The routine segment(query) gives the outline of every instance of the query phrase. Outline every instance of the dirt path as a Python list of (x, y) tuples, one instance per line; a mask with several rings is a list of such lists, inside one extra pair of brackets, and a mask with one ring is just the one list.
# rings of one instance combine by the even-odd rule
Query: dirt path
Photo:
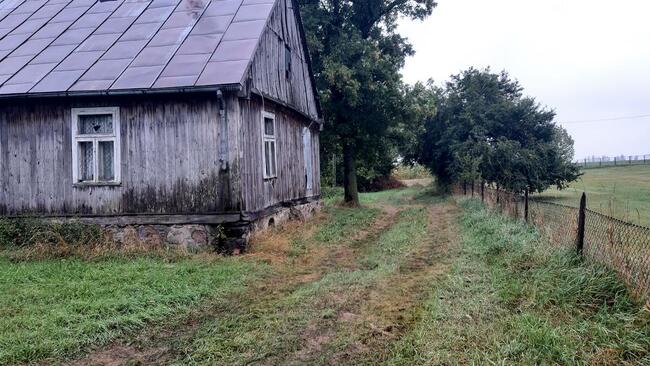
[[(381, 362), (386, 356), (391, 344), (408, 331), (417, 316), (421, 302), (427, 297), (431, 282), (448, 271), (453, 254), (458, 247), (456, 223), (457, 208), (450, 204), (439, 204), (428, 207), (428, 234), (415, 250), (409, 253), (395, 273), (376, 282), (365, 291), (361, 292), (350, 291), (340, 295), (337, 300), (343, 304), (337, 315), (335, 325), (330, 322), (319, 328), (313, 326), (304, 334), (307, 347), (296, 354), (297, 358), (284, 360), (286, 364), (315, 364), (326, 355), (327, 361), (322, 364), (375, 364)], [(336, 329), (338, 334), (344, 334), (345, 345), (342, 349), (331, 329)], [(332, 347), (327, 347), (328, 342)]]
[[(269, 263), (271, 275), (256, 283), (236, 299), (220, 299), (196, 310), (180, 323), (151, 327), (134, 339), (120, 340), (68, 365), (157, 365), (190, 357), (198, 362), (209, 353), (210, 344), (202, 354), (194, 355), (197, 338), (218, 337), (206, 325), (226, 319), (241, 325), (241, 329), (229, 330), (236, 336), (253, 333), (261, 334), (250, 354), (233, 352), (231, 356), (210, 364), (310, 365), (367, 362), (377, 363), (383, 359), (390, 345), (410, 328), (432, 281), (446, 272), (457, 243), (456, 222), (457, 209), (453, 204), (445, 203), (424, 206), (416, 202), (408, 205), (392, 205), (380, 202), (375, 206), (382, 211), (369, 225), (361, 227), (344, 240), (330, 245), (314, 242), (314, 236), (320, 226), (328, 222), (327, 214), (323, 214), (305, 223), (294, 223), (256, 239), (248, 259)], [(398, 254), (393, 262), (378, 269), (368, 264), (368, 253), (373, 253), (391, 230), (398, 230), (397, 224), (407, 225), (409, 220), (401, 217), (406, 210), (419, 210), (427, 215), (425, 236), (410, 244), (407, 252)], [(303, 251), (296, 254), (295, 242), (308, 243)], [(280, 346), (268, 344), (276, 338), (284, 339)], [(254, 345), (245, 343), (238, 346), (244, 349)], [(251, 319), (250, 314), (262, 314)]]

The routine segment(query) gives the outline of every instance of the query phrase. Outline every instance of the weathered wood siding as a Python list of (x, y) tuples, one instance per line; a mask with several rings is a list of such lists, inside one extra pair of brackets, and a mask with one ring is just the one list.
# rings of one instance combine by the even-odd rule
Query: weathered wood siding
[[(194, 94), (186, 97), (159, 96), (91, 99), (32, 99), (5, 101), (0, 104), (0, 214), (26, 214), (31, 213), (61, 215), (139, 213), (207, 213), (239, 210), (240, 186), (231, 184), (231, 175), (239, 174), (235, 152), (229, 154), (229, 171), (220, 170), (220, 136), (224, 131), (220, 128), (216, 95)], [(120, 107), (121, 131), (122, 185), (113, 187), (73, 187), (72, 168), (71, 107), (116, 106)]]
[[(280, 203), (318, 196), (320, 195), (319, 135), (318, 124), (310, 122), (306, 117), (270, 101), (255, 96), (250, 99), (239, 99), (239, 104), (231, 103), (239, 111), (231, 111), (238, 114), (243, 122), (241, 128), (241, 183), (244, 188), (243, 197), (245, 211), (255, 212)], [(262, 110), (276, 114), (277, 178), (269, 179), (264, 179), (263, 162)], [(311, 172), (306, 172), (303, 145), (303, 128), (311, 125), (311, 149), (312, 167)], [(313, 179), (313, 189), (311, 195), (307, 193), (307, 179), (306, 174), (311, 174)]]
[[(307, 61), (307, 49), (305, 49), (293, 7), (293, 0), (278, 0), (261, 38), (259, 46), (253, 59), (250, 71), (251, 86), (258, 91), (269, 97), (280, 101), (310, 117), (314, 120), (319, 120), (317, 104)], [(292, 71), (290, 77), (286, 77), (285, 49), (287, 45), (291, 49), (292, 63)]]

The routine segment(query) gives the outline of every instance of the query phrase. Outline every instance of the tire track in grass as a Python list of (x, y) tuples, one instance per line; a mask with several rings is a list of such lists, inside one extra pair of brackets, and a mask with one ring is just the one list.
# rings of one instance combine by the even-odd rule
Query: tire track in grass
[[(214, 322), (238, 320), (244, 322), (253, 320), (267, 309), (273, 309), (281, 299), (285, 298), (302, 285), (316, 281), (326, 272), (332, 268), (344, 267), (348, 265), (347, 256), (351, 254), (343, 250), (339, 239), (327, 245), (315, 245), (311, 243), (305, 252), (292, 257), (293, 245), (297, 242), (310, 242), (320, 229), (332, 224), (332, 215), (321, 214), (311, 221), (290, 223), (281, 228), (273, 230), (256, 239), (252, 253), (241, 259), (267, 263), (271, 266), (270, 274), (253, 283), (248, 284), (249, 289), (232, 295), (223, 299), (213, 299), (193, 309), (187, 314), (169, 319), (161, 324), (152, 324), (140, 334), (132, 338), (125, 337), (93, 351), (89, 354), (68, 364), (72, 366), (93, 364), (111, 366), (132, 364), (137, 365), (155, 365), (171, 363), (180, 358), (182, 363), (193, 363), (191, 356), (182, 361), (183, 355), (190, 355), (196, 343), (195, 338)], [(349, 231), (358, 231), (351, 239), (344, 241), (351, 247), (362, 247), (364, 241), (370, 241), (393, 221), (397, 211), (387, 210), (378, 215), (379, 211), (365, 212), (370, 219), (368, 223), (365, 216), (340, 230), (344, 238), (350, 235)], [(213, 358), (207, 358), (206, 363), (212, 363)], [(254, 326), (250, 331), (255, 332)]]

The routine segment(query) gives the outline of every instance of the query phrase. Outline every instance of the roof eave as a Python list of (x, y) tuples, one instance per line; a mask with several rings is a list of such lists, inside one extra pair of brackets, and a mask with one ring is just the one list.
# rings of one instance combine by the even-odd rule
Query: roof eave
[(0, 94), (0, 99), (34, 98), (77, 97), (104, 96), (144, 95), (177, 94), (216, 92), (217, 90), (238, 92), (244, 87), (239, 83), (214, 85), (202, 86), (176, 87), (171, 88), (139, 89), (108, 90), (86, 91), (70, 91), (50, 92), (28, 93), (6, 94)]

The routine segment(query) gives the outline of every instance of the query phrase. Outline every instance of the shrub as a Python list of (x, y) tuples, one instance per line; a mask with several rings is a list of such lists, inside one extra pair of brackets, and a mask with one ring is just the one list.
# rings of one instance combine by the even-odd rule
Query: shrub
[(97, 225), (92, 225), (74, 221), (63, 223), (49, 223), (41, 220), (22, 218), (18, 219), (0, 219), (0, 248), (23, 248), (35, 246), (81, 246), (95, 244), (101, 240), (102, 236), (101, 228)]
[(399, 165), (393, 170), (392, 175), (396, 178), (400, 180), (422, 179), (433, 178), (429, 171), (425, 166), (418, 164), (414, 164), (412, 165)]

